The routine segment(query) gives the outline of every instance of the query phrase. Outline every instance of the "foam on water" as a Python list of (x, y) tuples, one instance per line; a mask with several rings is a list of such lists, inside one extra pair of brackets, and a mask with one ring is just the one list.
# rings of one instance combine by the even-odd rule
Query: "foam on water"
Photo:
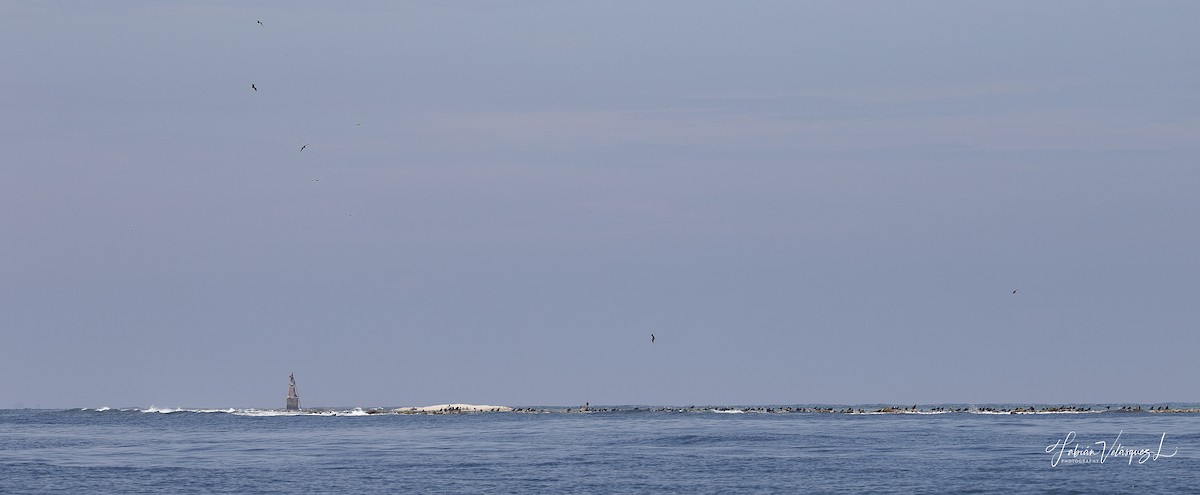
[(1132, 413), (1200, 413), (1200, 409), (1194, 405), (1177, 406), (1165, 410), (1128, 406), (1123, 407), (1099, 405), (1074, 406), (1030, 405), (959, 405), (955, 407), (944, 405), (934, 405), (918, 408), (871, 405), (849, 406), (646, 406), (594, 406), (586, 411), (568, 407), (544, 407), (512, 408), (500, 406), (484, 406), (464, 404), (444, 404), (435, 406), (390, 408), (319, 408), (298, 410), (246, 408), (192, 408), (151, 406), (144, 408), (125, 408), (115, 409), (107, 406), (96, 408), (78, 408), (73, 411), (113, 414), (120, 412), (167, 414), (225, 414), (250, 417), (342, 417), (385, 416), (419, 414), (462, 414), (512, 412), (527, 414), (598, 414), (614, 413), (631, 414), (652, 412), (732, 415), (745, 414), (787, 414), (792, 413), (815, 414), (890, 415), (932, 415), (958, 414), (998, 416), (1003, 415), (1077, 415), (1107, 413), (1117, 414)]
[(333, 415), (331, 411), (322, 411), (318, 412), (312, 411), (297, 411), (277, 410), (269, 409), (265, 410), (259, 409), (238, 409), (236, 410), (231, 410), (230, 414), (239, 416), (260, 417), (295, 416), (306, 416), (313, 415), (326, 416)]

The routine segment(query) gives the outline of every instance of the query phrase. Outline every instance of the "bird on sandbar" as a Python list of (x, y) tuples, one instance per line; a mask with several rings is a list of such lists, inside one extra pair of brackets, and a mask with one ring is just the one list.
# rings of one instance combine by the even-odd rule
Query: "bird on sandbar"
[(653, 334), (651, 334), (651, 342), (654, 343), (656, 339), (655, 335)]

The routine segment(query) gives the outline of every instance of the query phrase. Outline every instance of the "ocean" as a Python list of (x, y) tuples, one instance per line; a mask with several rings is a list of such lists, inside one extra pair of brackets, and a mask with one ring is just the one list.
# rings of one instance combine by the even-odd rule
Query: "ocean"
[(817, 412), (815, 406), (748, 408), (593, 407), (588, 413), (566, 412), (565, 408), (541, 407), (515, 412), (456, 414), (370, 414), (360, 409), (327, 410), (297, 414), (255, 409), (195, 410), (147, 408), (140, 409), (0, 410), (0, 493), (589, 493), (1186, 493), (1200, 492), (1200, 413), (1169, 413), (1096, 405), (1066, 411), (1010, 414), (1004, 408), (921, 406), (915, 411), (857, 414)]

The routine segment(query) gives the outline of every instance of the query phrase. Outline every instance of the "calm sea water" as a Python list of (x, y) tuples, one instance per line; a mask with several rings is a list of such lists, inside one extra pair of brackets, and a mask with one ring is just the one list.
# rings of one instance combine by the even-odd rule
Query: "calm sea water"
[[(203, 412), (143, 410), (0, 410), (0, 493), (442, 493), (713, 493), (844, 492), (897, 493), (1062, 493), (1197, 492), (1200, 488), (1200, 414), (1121, 412), (1073, 414), (899, 414), (747, 413), (644, 411), (565, 413), (497, 413), (450, 415), (281, 415), (266, 411)], [(1142, 459), (1141, 449), (1157, 452), (1161, 440), (1163, 457)], [(1066, 450), (1054, 447), (1075, 432)], [(1109, 452), (1115, 440), (1124, 450)]]

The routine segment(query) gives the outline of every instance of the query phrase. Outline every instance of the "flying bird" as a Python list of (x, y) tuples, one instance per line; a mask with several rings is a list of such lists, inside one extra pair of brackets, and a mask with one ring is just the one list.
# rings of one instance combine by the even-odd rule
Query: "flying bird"
[(307, 146), (307, 144), (306, 144), (302, 146), (299, 151), (301, 152), (304, 151), (304, 150)]
[(1018, 290), (1016, 289), (1015, 288), (1012, 292), (1012, 294), (1017, 294)]
[(656, 339), (655, 335), (653, 334), (651, 334), (651, 342), (654, 343)]
[(260, 25), (265, 27), (261, 20), (256, 20), (256, 23)]
[(252, 86), (252, 90), (257, 91), (257, 89), (255, 85), (255, 84), (252, 83), (251, 88)]
[(364, 124), (364, 122), (358, 122), (354, 125), (359, 126), (360, 126)]

